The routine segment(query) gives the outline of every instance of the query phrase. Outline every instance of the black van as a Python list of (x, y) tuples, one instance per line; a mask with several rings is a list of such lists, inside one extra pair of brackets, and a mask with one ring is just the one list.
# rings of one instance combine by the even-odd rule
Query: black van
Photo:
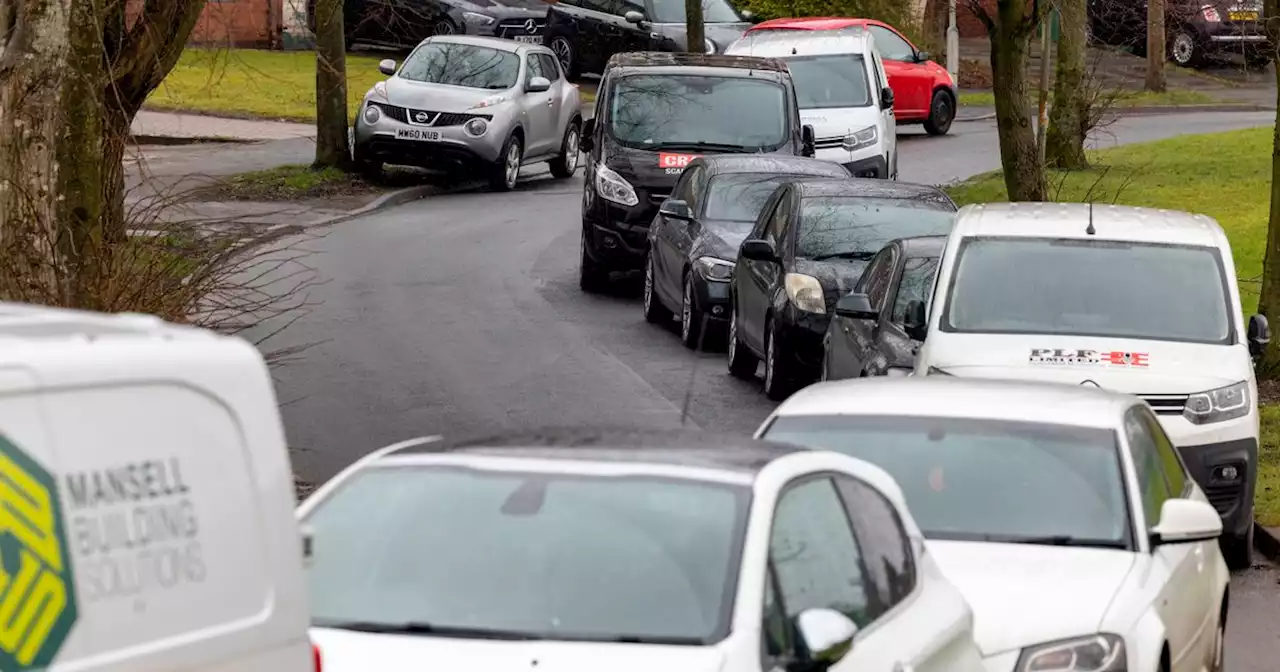
[(813, 128), (801, 123), (793, 82), (784, 61), (769, 58), (664, 52), (635, 52), (614, 55), (605, 67), (598, 92), (594, 117), (583, 124), (582, 148), (587, 154), (584, 184), (580, 287), (585, 291), (596, 291), (606, 286), (610, 272), (640, 270), (648, 247), (647, 234), (651, 221), (690, 160), (706, 154), (780, 154), (812, 157), (814, 153)]

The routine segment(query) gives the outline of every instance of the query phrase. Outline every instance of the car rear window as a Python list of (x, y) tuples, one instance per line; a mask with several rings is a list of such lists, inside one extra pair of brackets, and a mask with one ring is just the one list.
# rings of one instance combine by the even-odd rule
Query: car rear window
[(795, 256), (812, 259), (835, 255), (848, 255), (861, 252), (869, 259), (890, 241), (899, 238), (948, 234), (953, 225), (954, 205), (940, 199), (905, 199), (846, 197), (811, 197), (803, 200), (800, 224), (796, 241)]
[(861, 54), (829, 54), (812, 56), (795, 56), (785, 59), (794, 80), (800, 109), (814, 109), (864, 107), (872, 103), (865, 62)]
[(483, 46), (438, 42), (422, 44), (409, 56), (398, 74), (400, 78), (415, 81), (480, 89), (501, 90), (512, 88), (517, 83), (520, 67), (520, 59), (515, 53)]
[(704, 215), (706, 219), (731, 220), (749, 222), (743, 231), (749, 231), (764, 205), (773, 192), (782, 182), (806, 177), (802, 175), (743, 173), (718, 176), (710, 180)]

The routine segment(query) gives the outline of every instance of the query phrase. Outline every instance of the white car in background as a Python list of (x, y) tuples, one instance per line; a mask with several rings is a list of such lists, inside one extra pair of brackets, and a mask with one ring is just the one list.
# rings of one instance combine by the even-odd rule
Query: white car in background
[(312, 495), (298, 510), (306, 535), (314, 638), (325, 672), (378, 672), (545, 670), (552, 672), (769, 672), (780, 668), (840, 672), (981, 672), (983, 661), (973, 640), (971, 609), (932, 561), (892, 479), (879, 468), (841, 454), (692, 432), (608, 432), (572, 430), (491, 437), (472, 441), (412, 440), (377, 451), (348, 468)]
[(1022, 382), (949, 378), (886, 377), (820, 383), (801, 390), (777, 408), (757, 432), (757, 437), (843, 452), (886, 469), (899, 485), (926, 538), (928, 552), (974, 608), (977, 641), (992, 672), (1223, 672), (1229, 573), (1216, 541), (1222, 529), (1219, 516), (1191, 477), (1151, 409), (1138, 398), (1084, 387)]
[(1099, 387), (1137, 395), (1150, 404), (1195, 478), (1224, 520), (1223, 551), (1233, 569), (1250, 566), (1259, 444), (1257, 389), (1252, 359), (1271, 340), (1266, 318), (1256, 314), (1245, 324), (1230, 244), (1221, 227), (1210, 217), (1182, 212), (1110, 205), (1051, 203), (1015, 203), (968, 206), (960, 210), (940, 262), (929, 316), (919, 301), (909, 310), (917, 324), (927, 324), (927, 335), (915, 359), (915, 376), (942, 375), (1047, 381)]

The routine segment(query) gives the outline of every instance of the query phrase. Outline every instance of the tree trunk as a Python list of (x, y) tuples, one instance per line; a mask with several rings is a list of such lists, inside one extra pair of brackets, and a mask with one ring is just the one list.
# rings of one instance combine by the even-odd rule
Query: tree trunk
[[(1280, 330), (1280, 118), (1278, 118), (1273, 132), (1272, 175), (1270, 186), (1270, 207), (1267, 240), (1264, 257), (1262, 282), (1257, 312), (1266, 316), (1273, 329)], [(1256, 371), (1260, 378), (1274, 379), (1280, 375), (1280, 339), (1272, 338)], [(1267, 0), (1265, 4), (1267, 31), (1273, 42), (1280, 38), (1280, 0)], [(1280, 68), (1274, 68), (1277, 85), (1277, 104), (1280, 105)]]
[(1146, 52), (1147, 68), (1145, 83), (1145, 90), (1153, 92), (1163, 92), (1167, 89), (1164, 68), (1166, 56), (1165, 0), (1149, 0), (1147, 17), (1148, 23)]
[(704, 16), (702, 0), (685, 0), (686, 9), (687, 43), (687, 50), (692, 53), (705, 53), (706, 49)]
[[(990, 60), (993, 78), (993, 90), (1001, 158), (1008, 196), (1011, 201), (1044, 201), (1047, 196), (1047, 185), (1044, 168), (1039, 159), (1028, 107), (1028, 89), (1025, 78), (1030, 32), (1023, 34), (1013, 30), (1007, 14), (1009, 9), (1020, 11), (1020, 3), (1001, 0), (1000, 21), (993, 30)], [(1008, 9), (1005, 5), (1019, 5)]]
[(348, 119), (343, 0), (316, 0), (316, 26), (317, 66), (316, 79), (317, 130), (316, 152), (313, 167), (317, 168), (334, 167), (349, 171), (354, 169), (348, 139)]
[(101, 0), (72, 0), (70, 12), (68, 70), (62, 101), (60, 117), (65, 125), (58, 156), (63, 235), (60, 239), (62, 256), (70, 268), (69, 304), (91, 310), (101, 310), (99, 286), (110, 270), (112, 245), (108, 238), (105, 214), (110, 208), (104, 196), (110, 185), (104, 183), (105, 166), (101, 159), (104, 140), (104, 117), (103, 94), (106, 76), (100, 19), (103, 9)]
[(1058, 0), (1060, 24), (1053, 102), (1047, 134), (1046, 156), (1049, 164), (1062, 169), (1076, 170), (1088, 168), (1084, 147), (1087, 130), (1087, 92), (1085, 88), (1086, 23), (1087, 19), (1085, 0)]

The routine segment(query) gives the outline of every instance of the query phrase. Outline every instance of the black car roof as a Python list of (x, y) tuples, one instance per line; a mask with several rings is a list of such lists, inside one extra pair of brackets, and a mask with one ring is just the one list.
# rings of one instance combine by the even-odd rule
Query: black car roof
[(952, 209), (957, 209), (954, 203), (945, 192), (933, 186), (901, 182), (892, 180), (852, 178), (842, 179), (807, 180), (796, 183), (801, 198), (828, 197), (835, 196), (934, 201), (949, 204)]
[(945, 246), (947, 236), (943, 235), (935, 236), (921, 236), (897, 239), (907, 258), (928, 257), (936, 257), (940, 256)]
[(790, 74), (786, 64), (779, 59), (762, 57), (674, 52), (622, 52), (612, 56), (606, 65), (605, 71), (615, 68), (704, 68), (763, 71), (783, 74)]
[(580, 460), (602, 462), (627, 462), (708, 468), (738, 472), (755, 473), (775, 459), (807, 449), (798, 446), (698, 430), (682, 429), (548, 428), (523, 432), (468, 436), (409, 446), (393, 452), (389, 456), (443, 452), (517, 458)]
[(819, 177), (830, 177), (836, 179), (847, 179), (850, 173), (843, 165), (827, 161), (804, 157), (780, 155), (742, 154), (727, 154), (701, 157), (690, 163), (690, 167), (696, 164), (705, 165), (710, 176), (740, 173), (765, 173), (813, 175)]

